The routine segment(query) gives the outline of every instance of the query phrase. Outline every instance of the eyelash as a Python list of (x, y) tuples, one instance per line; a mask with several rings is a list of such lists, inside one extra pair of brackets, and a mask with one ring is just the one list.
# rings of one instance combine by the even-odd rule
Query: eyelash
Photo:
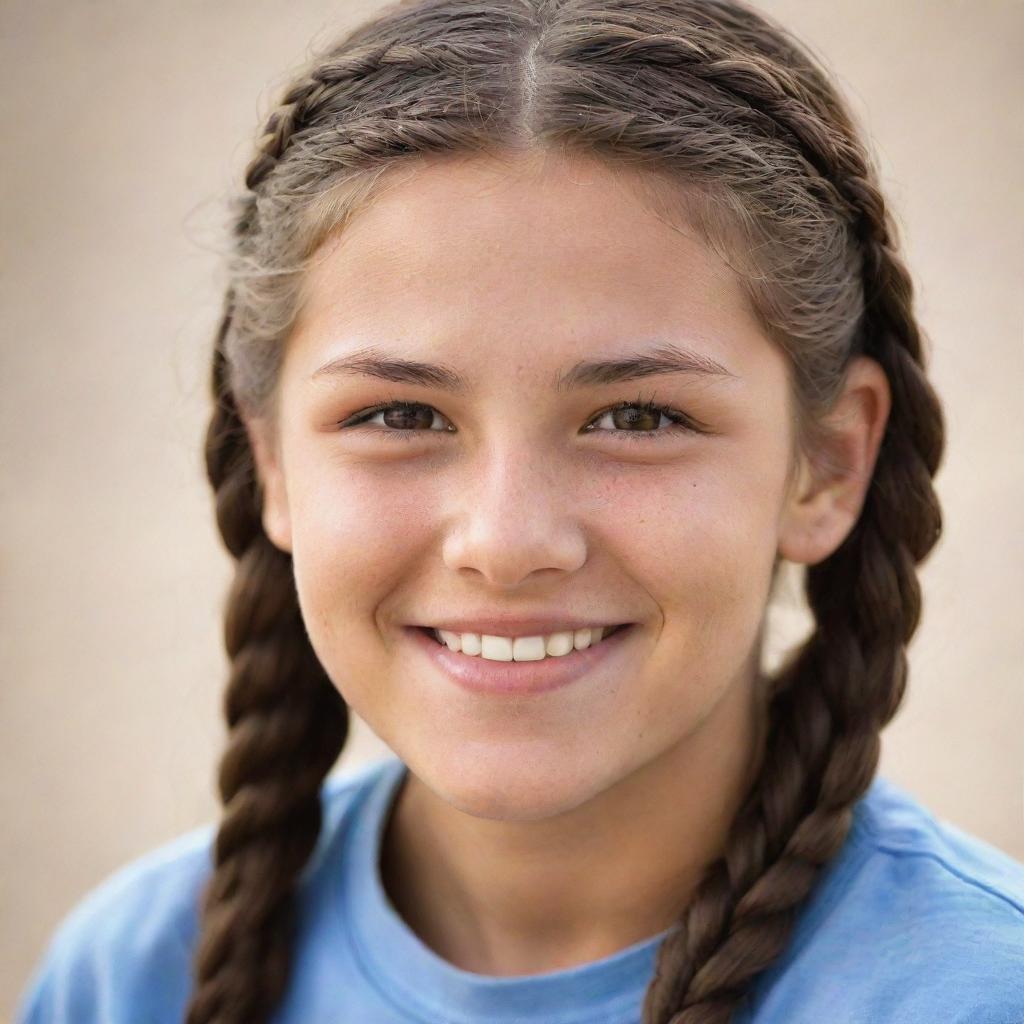
[[(661, 413), (672, 423), (667, 429), (649, 431), (607, 430), (589, 432), (619, 434), (632, 440), (654, 440), (665, 435), (673, 435), (679, 432), (695, 434), (705, 433), (689, 417), (674, 408), (638, 398), (637, 400), (620, 402), (600, 412), (593, 422), (614, 411), (627, 408), (637, 408), (649, 414)], [(340, 429), (348, 429), (359, 426), (378, 413), (398, 409), (409, 411), (421, 408), (433, 409), (425, 403), (396, 400), (386, 402), (360, 412), (338, 424)], [(428, 433), (441, 433), (442, 431), (391, 428), (366, 425), (363, 429), (379, 434), (395, 437), (405, 441), (414, 440), (412, 435)]]

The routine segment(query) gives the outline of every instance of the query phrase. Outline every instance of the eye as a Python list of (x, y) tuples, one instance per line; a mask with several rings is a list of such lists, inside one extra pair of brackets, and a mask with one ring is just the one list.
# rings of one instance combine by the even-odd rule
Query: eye
[[(630, 426), (654, 424), (647, 429), (634, 430), (630, 429), (609, 431), (621, 434), (630, 440), (651, 439), (680, 432), (699, 433), (704, 432), (691, 419), (677, 409), (637, 398), (634, 402), (623, 401), (602, 413), (584, 429), (588, 432), (593, 432), (592, 425), (608, 417), (613, 424)], [(663, 416), (671, 424), (665, 429), (657, 429)], [(617, 415), (628, 410), (625, 415)]]
[[(428, 430), (433, 429), (429, 425), (436, 411), (429, 406), (422, 403), (399, 401), (392, 401), (358, 413), (339, 424), (339, 428), (350, 428), (369, 423), (378, 417), (382, 417), (383, 426), (372, 425), (369, 429), (376, 433), (401, 436), (403, 440), (411, 440), (410, 434), (422, 431), (418, 428), (425, 424)], [(452, 432), (446, 427), (442, 427), (439, 432)]]
[[(692, 419), (676, 409), (638, 398), (635, 402), (623, 401), (606, 410), (584, 428), (584, 432), (618, 434), (631, 440), (650, 439), (680, 432), (697, 433), (705, 432)], [(360, 412), (339, 423), (339, 429), (348, 429), (362, 426), (376, 433), (411, 440), (413, 434), (427, 431), (450, 433), (455, 430), (445, 418), (447, 425), (436, 428), (431, 426), (434, 416), (439, 414), (430, 406), (423, 403), (400, 401), (391, 401)], [(625, 428), (595, 430), (594, 425), (607, 417), (615, 427)], [(659, 430), (662, 418), (668, 420), (669, 426)], [(650, 425), (647, 429), (632, 429), (632, 427)], [(371, 423), (380, 417), (380, 425)]]

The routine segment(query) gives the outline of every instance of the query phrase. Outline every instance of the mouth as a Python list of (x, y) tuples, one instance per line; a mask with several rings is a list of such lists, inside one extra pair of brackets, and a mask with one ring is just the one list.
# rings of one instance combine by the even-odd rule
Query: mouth
[(413, 626), (406, 628), (415, 645), (443, 677), (478, 696), (493, 698), (538, 696), (567, 686), (573, 682), (591, 680), (594, 686), (618, 679), (636, 653), (630, 641), (637, 623), (625, 623), (612, 628), (599, 642), (580, 648), (573, 647), (564, 654), (552, 654), (530, 660), (496, 660), (452, 649), (440, 642), (433, 627)]

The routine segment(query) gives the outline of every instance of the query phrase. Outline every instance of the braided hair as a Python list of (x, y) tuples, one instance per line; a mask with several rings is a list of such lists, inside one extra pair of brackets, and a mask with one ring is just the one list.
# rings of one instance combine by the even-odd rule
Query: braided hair
[(789, 357), (798, 440), (812, 448), (855, 355), (868, 355), (884, 369), (891, 390), (891, 409), (859, 517), (837, 550), (806, 570), (804, 587), (815, 628), (767, 681), (764, 755), (717, 860), (707, 865), (679, 923), (663, 941), (641, 1011), (643, 1024), (725, 1024), (750, 992), (754, 981), (785, 949), (796, 915), (849, 832), (853, 806), (869, 787), (880, 757), (880, 732), (900, 707), (907, 679), (907, 647), (921, 616), (917, 567), (937, 543), (943, 519), (932, 483), (944, 450), (944, 422), (938, 398), (927, 380), (912, 288), (870, 154), (826, 69), (779, 25), (738, 0), (402, 0), (387, 6), (308, 62), (267, 120), (235, 211), (230, 284), (213, 354), (214, 410), (206, 438), (206, 460), (220, 531), (238, 566), (226, 607), (225, 640), (232, 666), (224, 706), (230, 737), (218, 774), (224, 808), (204, 903), (186, 1024), (259, 1024), (269, 1020), (288, 985), (294, 891), (320, 830), (320, 786), (348, 738), (348, 710), (313, 652), (299, 610), (290, 556), (274, 547), (261, 525), (262, 499), (243, 414), (272, 412), (283, 343), (294, 320), (305, 266), (329, 233), (338, 230), (408, 162), (504, 150), (563, 149), (656, 176), (666, 187), (651, 199), (678, 203), (740, 276), (766, 331)]

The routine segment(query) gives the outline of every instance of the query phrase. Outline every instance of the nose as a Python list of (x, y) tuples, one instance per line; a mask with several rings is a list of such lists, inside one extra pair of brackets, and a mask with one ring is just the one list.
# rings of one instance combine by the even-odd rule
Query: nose
[(525, 446), (521, 438), (474, 462), (472, 482), (461, 488), (443, 545), (443, 558), (448, 568), (460, 573), (474, 573), (493, 588), (513, 589), (533, 575), (552, 571), (571, 572), (583, 566), (587, 556), (585, 537), (579, 515), (578, 503), (574, 502), (572, 481), (554, 458), (544, 458), (535, 447)]

